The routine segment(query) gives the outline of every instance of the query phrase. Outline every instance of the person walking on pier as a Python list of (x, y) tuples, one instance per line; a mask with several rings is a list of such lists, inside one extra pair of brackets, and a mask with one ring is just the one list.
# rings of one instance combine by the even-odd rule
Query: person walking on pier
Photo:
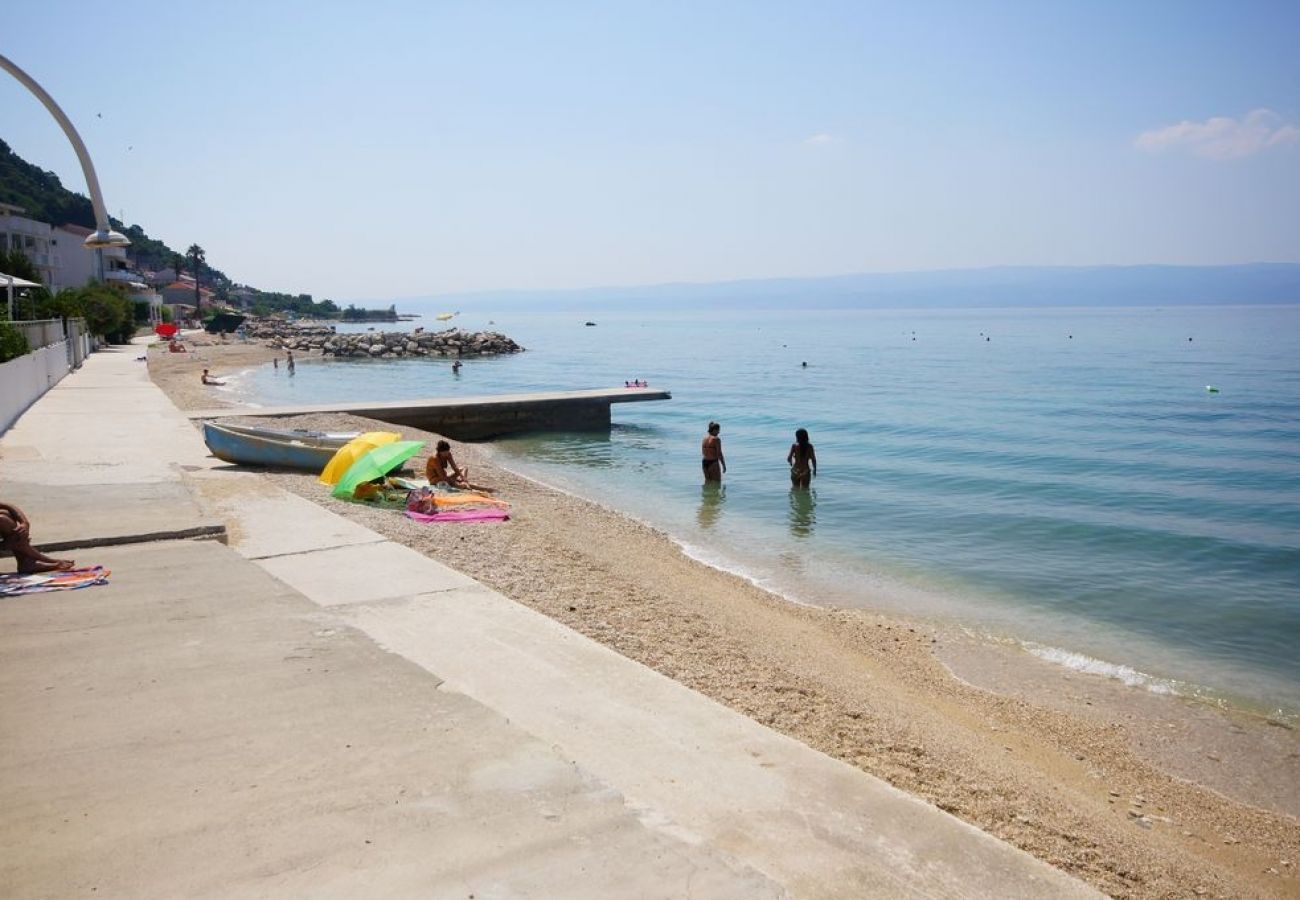
[(710, 421), (706, 434), (702, 442), (702, 468), (705, 481), (713, 481), (720, 482), (726, 470), (726, 465), (720, 437), (720, 423)]

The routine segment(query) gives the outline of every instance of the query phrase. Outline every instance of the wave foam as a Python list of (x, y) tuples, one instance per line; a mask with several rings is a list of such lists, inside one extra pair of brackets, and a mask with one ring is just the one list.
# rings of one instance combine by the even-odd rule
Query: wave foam
[(1077, 652), (1038, 645), (1024, 644), (1029, 653), (1048, 662), (1080, 672), (1111, 678), (1121, 682), (1128, 686), (1141, 688), (1157, 694), (1181, 694), (1176, 682), (1147, 674), (1126, 665), (1106, 662)]

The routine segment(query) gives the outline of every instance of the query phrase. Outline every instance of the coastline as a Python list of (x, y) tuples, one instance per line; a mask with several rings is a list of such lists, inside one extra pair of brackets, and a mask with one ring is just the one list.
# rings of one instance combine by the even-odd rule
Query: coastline
[[(1294, 870), (1300, 850), (1295, 798), (1300, 744), (1294, 732), (1243, 716), (1133, 690), (1099, 677), (1059, 670), (1033, 658), (985, 647), (951, 630), (890, 614), (795, 605), (742, 579), (689, 558), (670, 537), (626, 516), (502, 468), (482, 449), (458, 444), (457, 457), (512, 504), (512, 521), (504, 525), (421, 526), (395, 513), (332, 500), (308, 474), (267, 473), (273, 482), (431, 557), (787, 735), (891, 782), (1116, 896), (1300, 895)], [(223, 405), (197, 378), (203, 365), (229, 369), (267, 362), (276, 351), (259, 345), (211, 343), (188, 355), (149, 351), (150, 374), (181, 409)], [(300, 427), (363, 426), (351, 417), (323, 416), (297, 419)], [(1188, 718), (1201, 720), (1200, 731), (1185, 725)]]

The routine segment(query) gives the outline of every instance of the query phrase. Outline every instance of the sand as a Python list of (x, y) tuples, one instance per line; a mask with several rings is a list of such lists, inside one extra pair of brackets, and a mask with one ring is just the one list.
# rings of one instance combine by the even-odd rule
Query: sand
[[(860, 610), (800, 606), (689, 558), (666, 535), (628, 517), (508, 471), (495, 463), (490, 448), (456, 444), (457, 459), (512, 504), (512, 521), (500, 524), (419, 525), (397, 512), (336, 501), (308, 474), (266, 473), (267, 479), (437, 560), (779, 731), (883, 779), (1118, 897), (1300, 896), (1300, 737), (1285, 724), (1148, 693), (1096, 676), (1068, 672), (1017, 651), (973, 640), (946, 626)], [(273, 351), (256, 345), (209, 345), (192, 356), (150, 351), (150, 373), (181, 409), (221, 406), (226, 398), (198, 382), (203, 365), (225, 374), (269, 359)], [(370, 429), (389, 426), (347, 415), (294, 417), (293, 427)], [(403, 427), (404, 437), (433, 440), (434, 436)]]

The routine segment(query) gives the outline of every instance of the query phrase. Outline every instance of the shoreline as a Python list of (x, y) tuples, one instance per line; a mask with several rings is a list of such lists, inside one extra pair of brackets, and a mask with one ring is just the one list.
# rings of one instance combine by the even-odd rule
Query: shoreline
[[(842, 608), (918, 620), (970, 644), (982, 646), (992, 655), (1013, 654), (1024, 659), (1026, 666), (1048, 666), (1063, 678), (1073, 675), (1118, 682), (1132, 690), (1207, 707), (1286, 730), (1300, 729), (1300, 703), (1287, 705), (1274, 696), (1244, 694), (1172, 674), (1158, 674), (1122, 661), (1125, 657), (1075, 649), (1067, 640), (1047, 640), (1028, 629), (1012, 627), (1004, 618), (994, 621), (979, 619), (975, 604), (934, 601), (935, 589), (926, 586), (890, 584), (884, 575), (890, 591), (889, 600), (856, 587), (850, 593), (868, 598), (865, 604), (854, 603), (843, 591), (830, 600), (809, 599), (826, 588), (826, 577), (820, 585), (807, 583), (807, 578), (793, 577), (804, 584), (779, 584), (779, 579), (751, 568), (731, 554), (711, 552), (671, 533), (652, 521), (586, 495), (578, 488), (548, 483), (545, 471), (531, 470), (525, 461), (523, 470), (514, 467), (518, 464), (489, 442), (478, 446), (495, 464), (549, 488), (595, 504), (654, 530), (664, 532), (682, 554), (699, 563), (748, 582), (756, 588), (779, 596), (788, 603), (815, 609)], [(1300, 791), (1289, 809), (1300, 816)], [(923, 607), (921, 612), (905, 608), (912, 601)], [(994, 689), (972, 674), (979, 686)]]
[[(512, 503), (513, 520), (503, 525), (420, 526), (397, 513), (331, 500), (309, 474), (267, 473), (276, 484), (436, 559), (758, 721), (894, 784), (1117, 896), (1188, 895), (1300, 896), (1295, 874), (1300, 834), (1286, 786), (1300, 783), (1296, 733), (1215, 709), (1197, 708), (1029, 657), (992, 653), (949, 628), (892, 614), (798, 604), (689, 556), (677, 541), (644, 523), (507, 469), (480, 448), (457, 444), (457, 455)], [(201, 365), (251, 366), (267, 361), (276, 351), (253, 345), (207, 345), (199, 355), (150, 352), (150, 374), (182, 409), (214, 405), (214, 393), (197, 383)], [(298, 426), (365, 425), (349, 416), (300, 417)], [(1292, 809), (1291, 817), (1262, 807)]]

